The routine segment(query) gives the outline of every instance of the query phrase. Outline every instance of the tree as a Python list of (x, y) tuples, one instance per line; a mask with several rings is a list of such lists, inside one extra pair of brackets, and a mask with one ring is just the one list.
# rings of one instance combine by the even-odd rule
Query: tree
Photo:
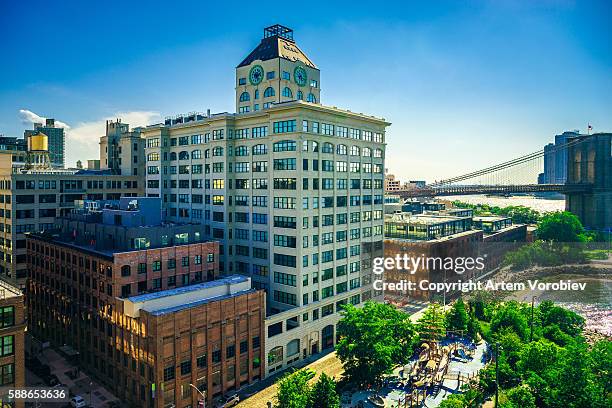
[(550, 213), (543, 216), (539, 223), (538, 223), (537, 234), (539, 238), (546, 241), (565, 242), (585, 242), (586, 238), (585, 231), (579, 219), (573, 214), (567, 211)]
[(468, 327), (469, 317), (466, 311), (465, 303), (463, 301), (460, 297), (453, 305), (446, 317), (446, 326), (447, 330), (457, 331), (462, 332), (462, 335), (466, 333)]
[(346, 376), (349, 381), (359, 384), (365, 384), (372, 383), (380, 379), (383, 374), (390, 372), (395, 365), (407, 362), (412, 352), (414, 343), (415, 331), (408, 314), (401, 311), (390, 305), (372, 302), (366, 302), (363, 307), (359, 308), (349, 304), (342, 313), (342, 318), (338, 324), (337, 329), (340, 338), (336, 346), (337, 355), (343, 364)]
[(547, 371), (550, 371), (550, 368), (556, 364), (558, 360), (559, 347), (554, 344), (544, 340), (531, 342), (526, 344), (519, 353), (519, 360), (517, 364), (518, 369), (524, 379), (528, 379), (532, 374), (536, 374), (541, 377), (546, 376)]
[(608, 340), (603, 340), (596, 343), (590, 351), (592, 366), (591, 370), (597, 382), (604, 388), (607, 395), (611, 395), (612, 391), (612, 341)]
[(307, 408), (310, 400), (311, 388), (308, 382), (313, 378), (314, 374), (311, 370), (299, 370), (282, 377), (278, 382), (278, 391), (276, 397), (277, 404), (274, 406), (277, 408)]
[(340, 408), (340, 399), (336, 390), (336, 385), (335, 381), (324, 373), (323, 372), (312, 389), (309, 408)]
[(461, 394), (453, 394), (443, 400), (438, 406), (438, 408), (465, 408), (466, 404)]
[(567, 309), (557, 306), (556, 307), (552, 301), (544, 301), (538, 306), (543, 326), (550, 325), (556, 325), (565, 333), (571, 336), (578, 336), (582, 331), (585, 324), (585, 319), (576, 313)]
[(535, 398), (529, 388), (523, 386), (519, 386), (508, 390), (506, 394), (510, 403), (513, 408), (536, 408), (535, 402)]
[(527, 340), (528, 326), (527, 319), (521, 311), (518, 302), (509, 302), (500, 306), (491, 319), (491, 332), (494, 333), (499, 332), (504, 328), (510, 328), (523, 340)]
[(418, 320), (417, 325), (417, 329), (419, 336), (421, 342), (427, 342), (438, 341), (445, 336), (445, 313), (440, 304), (435, 302), (430, 304), (423, 314)]

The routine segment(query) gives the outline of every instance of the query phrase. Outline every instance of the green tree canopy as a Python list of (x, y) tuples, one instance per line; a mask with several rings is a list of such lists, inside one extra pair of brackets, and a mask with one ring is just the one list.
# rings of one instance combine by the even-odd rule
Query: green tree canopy
[(309, 408), (340, 408), (340, 399), (336, 390), (336, 385), (335, 381), (324, 373), (323, 372), (313, 387), (311, 393), (310, 403)]
[(460, 297), (453, 305), (446, 317), (446, 326), (447, 330), (456, 331), (466, 333), (468, 327), (469, 317), (466, 308), (465, 304)]
[(582, 331), (585, 324), (585, 320), (583, 317), (572, 311), (555, 305), (552, 301), (543, 301), (538, 307), (543, 326), (552, 325), (556, 325), (565, 333), (571, 336), (578, 336)]
[(423, 314), (418, 320), (417, 325), (417, 331), (419, 334), (419, 338), (421, 342), (439, 341), (446, 334), (445, 329), (445, 312), (439, 303), (433, 302), (428, 307)]
[(373, 383), (391, 370), (395, 365), (407, 362), (411, 354), (414, 343), (415, 331), (408, 314), (401, 311), (390, 305), (372, 302), (367, 302), (359, 308), (349, 304), (342, 313), (342, 318), (338, 324), (337, 328), (340, 339), (336, 345), (337, 355), (343, 364), (346, 377), (352, 382), (359, 384)]
[(510, 328), (523, 340), (527, 340), (528, 328), (528, 323), (526, 318), (517, 302), (508, 302), (498, 307), (491, 319), (491, 333), (499, 332), (504, 328)]
[(538, 224), (537, 233), (539, 238), (546, 241), (565, 242), (582, 242), (586, 241), (585, 231), (578, 217), (571, 213), (566, 211), (561, 212), (554, 212), (544, 215)]
[(311, 370), (298, 370), (282, 377), (278, 382), (278, 391), (276, 397), (276, 408), (305, 408), (309, 407), (311, 388), (308, 382), (313, 378), (314, 374)]

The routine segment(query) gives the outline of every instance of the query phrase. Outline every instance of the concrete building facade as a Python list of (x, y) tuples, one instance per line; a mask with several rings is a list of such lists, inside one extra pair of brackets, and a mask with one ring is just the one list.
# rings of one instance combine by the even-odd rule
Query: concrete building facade
[[(282, 351), (278, 366), (286, 367), (288, 361), (300, 360), (322, 350), (320, 322), (324, 322), (326, 336), (335, 339), (335, 325), (339, 319), (337, 302), (359, 303), (382, 296), (371, 287), (371, 259), (382, 255), (385, 131), (389, 123), (382, 119), (321, 105), (318, 90), (318, 71), (306, 63), (310, 60), (302, 53), (294, 58), (284, 53), (285, 37), (272, 35), (262, 41), (280, 44), (265, 55), (259, 46), (237, 69), (236, 76), (239, 85), (236, 89), (238, 114), (194, 114), (168, 119), (162, 124), (150, 126), (142, 130), (146, 143), (146, 195), (162, 198), (166, 218), (170, 220), (201, 223), (204, 237), (221, 241), (221, 273), (237, 273), (252, 277), (253, 286), (267, 291), (268, 316), (284, 312), (283, 324), (268, 333), (268, 341), (277, 336)], [(274, 96), (289, 86), (293, 97), (270, 99), (270, 103), (254, 109), (255, 100), (266, 100), (264, 89), (255, 97), (270, 72), (274, 72)], [(317, 81), (317, 90), (302, 86), (301, 66), (306, 66), (307, 86), (312, 78)], [(264, 76), (259, 83), (259, 76), (250, 84), (248, 75), (253, 69)], [(240, 101), (243, 92), (250, 93), (249, 100)], [(296, 98), (299, 90), (306, 96), (303, 100)], [(253, 109), (239, 110), (249, 102)], [(294, 339), (301, 344), (291, 343), (289, 356), (287, 346)], [(309, 103), (307, 93), (315, 95)]]
[[(120, 118), (115, 121), (106, 121), (106, 134), (100, 138), (100, 159), (97, 165), (99, 169), (106, 170), (110, 170), (111, 174), (122, 175), (134, 175), (132, 176), (144, 175), (144, 164), (145, 166), (144, 153), (145, 141), (141, 136), (139, 127), (131, 131), (128, 124), (122, 123)], [(95, 167), (96, 163), (91, 164)]]

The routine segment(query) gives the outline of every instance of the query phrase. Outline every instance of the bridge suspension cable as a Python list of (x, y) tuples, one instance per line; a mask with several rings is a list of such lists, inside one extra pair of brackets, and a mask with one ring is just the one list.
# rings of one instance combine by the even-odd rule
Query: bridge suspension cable
[[(439, 188), (471, 180), (474, 181), (466, 184), (490, 185), (525, 184), (537, 183), (537, 177), (543, 170), (543, 160), (545, 153), (543, 149), (517, 158), (465, 174), (436, 182), (429, 185), (432, 188)], [(554, 146), (548, 152), (555, 153), (562, 149), (566, 149), (583, 141), (581, 138), (570, 139), (567, 143)]]

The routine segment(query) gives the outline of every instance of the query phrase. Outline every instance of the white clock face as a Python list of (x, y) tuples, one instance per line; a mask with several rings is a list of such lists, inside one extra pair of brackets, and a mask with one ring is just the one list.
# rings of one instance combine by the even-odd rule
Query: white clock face
[(264, 72), (263, 68), (259, 65), (257, 65), (252, 67), (249, 73), (249, 80), (252, 85), (257, 85), (263, 80)]

